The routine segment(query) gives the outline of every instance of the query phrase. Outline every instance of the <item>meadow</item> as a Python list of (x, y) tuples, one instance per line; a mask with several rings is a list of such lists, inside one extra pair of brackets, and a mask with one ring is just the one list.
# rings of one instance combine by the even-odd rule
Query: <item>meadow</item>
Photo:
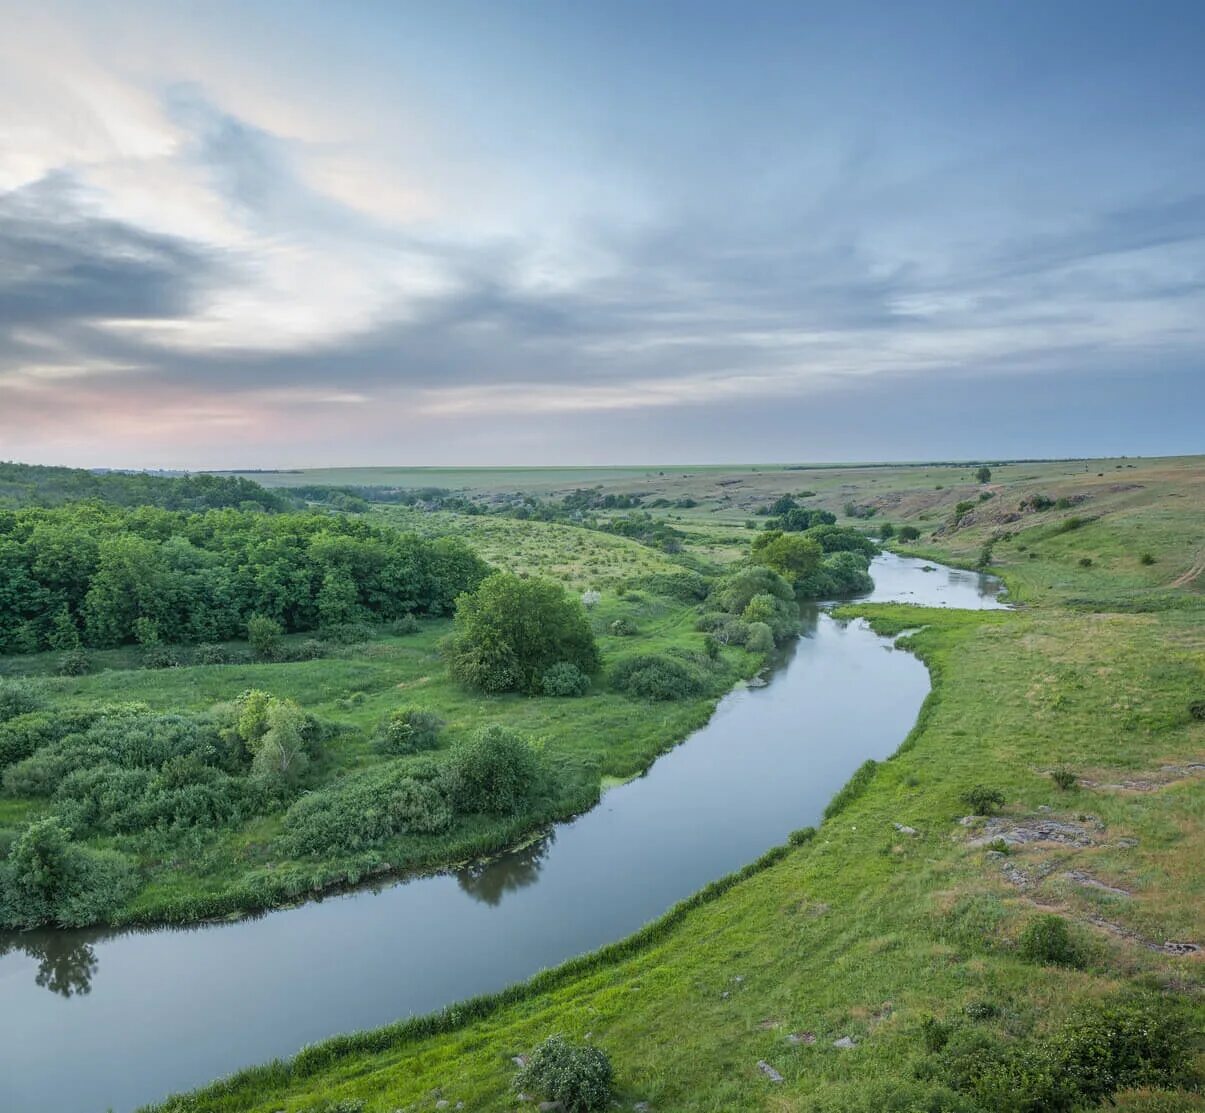
[(508, 991), (378, 1031), (343, 1037), (163, 1104), (162, 1110), (328, 1111), (514, 1107), (514, 1060), (557, 1032), (609, 1054), (622, 1107), (660, 1110), (801, 1109), (827, 1113), (1118, 1108), (1149, 1113), (1199, 1108), (1202, 961), (1205, 702), (1205, 461), (1183, 460), (993, 464), (984, 484), (965, 466), (744, 474), (739, 497), (712, 477), (685, 479), (715, 503), (670, 512), (702, 535), (695, 555), (711, 562), (733, 556), (746, 521), (771, 495), (805, 490), (848, 522), (889, 521), (918, 531), (901, 549), (1002, 574), (1017, 608), (1007, 612), (958, 612), (893, 605), (847, 605), (838, 614), (865, 616), (884, 634), (902, 635), (930, 669), (934, 690), (894, 758), (862, 772), (830, 808), (820, 829), (709, 888), (638, 935)]

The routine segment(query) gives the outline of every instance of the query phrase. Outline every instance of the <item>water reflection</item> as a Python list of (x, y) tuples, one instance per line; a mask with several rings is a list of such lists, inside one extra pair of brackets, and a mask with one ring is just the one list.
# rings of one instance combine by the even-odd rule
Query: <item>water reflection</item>
[(38, 962), (35, 981), (37, 985), (66, 998), (90, 994), (93, 980), (99, 965), (95, 950), (89, 941), (72, 933), (62, 932), (40, 932), (35, 934), (0, 937), (0, 958), (11, 952), (21, 952)]
[(530, 886), (538, 880), (541, 868), (556, 837), (555, 829), (529, 845), (487, 861), (473, 864), (455, 873), (460, 889), (475, 900), (491, 906), (499, 905), (504, 895)]

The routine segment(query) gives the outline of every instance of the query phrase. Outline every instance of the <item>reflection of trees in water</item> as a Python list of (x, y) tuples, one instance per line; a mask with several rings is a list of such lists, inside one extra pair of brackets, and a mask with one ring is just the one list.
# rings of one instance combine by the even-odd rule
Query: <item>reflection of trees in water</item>
[(40, 964), (35, 978), (36, 984), (64, 997), (87, 994), (91, 991), (92, 980), (99, 966), (95, 951), (88, 939), (66, 933), (39, 932), (0, 940), (0, 957), (12, 950), (22, 951)]
[(538, 878), (543, 861), (555, 840), (555, 831), (549, 833), (528, 846), (495, 859), (473, 865), (456, 873), (459, 887), (474, 899), (492, 906), (499, 905), (504, 894), (533, 884)]

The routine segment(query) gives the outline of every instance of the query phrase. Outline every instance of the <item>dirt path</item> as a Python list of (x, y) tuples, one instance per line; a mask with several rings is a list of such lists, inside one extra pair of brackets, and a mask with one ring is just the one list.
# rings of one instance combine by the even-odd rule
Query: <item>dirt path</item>
[(1169, 586), (1172, 588), (1177, 588), (1184, 587), (1192, 583), (1205, 572), (1205, 554), (1202, 553), (1190, 569), (1174, 580)]

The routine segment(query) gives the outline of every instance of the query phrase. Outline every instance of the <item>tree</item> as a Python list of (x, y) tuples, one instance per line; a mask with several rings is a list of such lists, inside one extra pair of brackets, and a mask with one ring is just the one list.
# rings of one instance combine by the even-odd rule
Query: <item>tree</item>
[(538, 693), (546, 670), (558, 662), (570, 662), (587, 675), (595, 673), (600, 665), (599, 653), (582, 604), (554, 582), (537, 578), (526, 579), (499, 571), (484, 580), (476, 592), (463, 594), (457, 601), (454, 631), (447, 647), (450, 669), (456, 680), (487, 692), (515, 691)]
[(529, 796), (539, 780), (539, 762), (530, 744), (517, 732), (499, 725), (491, 725), (481, 730), (470, 739), (458, 743), (451, 752), (447, 768), (447, 778), (452, 799), (457, 809), (468, 813), (514, 814)]
[(324, 627), (334, 627), (353, 623), (358, 619), (360, 611), (358, 593), (355, 583), (347, 571), (340, 569), (331, 569), (324, 576), (322, 585), (317, 594), (316, 602), (320, 625)]
[(280, 623), (268, 616), (257, 614), (251, 616), (247, 624), (247, 636), (253, 652), (259, 660), (270, 661), (276, 659), (280, 653), (283, 631)]
[(920, 531), (917, 527), (910, 525), (901, 526), (897, 535), (899, 540), (907, 542), (918, 539), (920, 535)]
[(992, 474), (991, 470), (988, 466), (984, 465), (978, 468), (975, 473), (976, 480), (981, 484), (988, 484), (991, 480)]
[(253, 751), (252, 769), (261, 774), (275, 776), (293, 782), (303, 773), (308, 761), (310, 723), (307, 714), (293, 701), (272, 699), (267, 710), (265, 731), (255, 742), (250, 744)]
[(789, 534), (776, 529), (759, 534), (752, 542), (752, 558), (755, 563), (769, 567), (791, 582), (814, 572), (819, 565), (823, 555), (823, 549), (819, 541), (796, 534)]

